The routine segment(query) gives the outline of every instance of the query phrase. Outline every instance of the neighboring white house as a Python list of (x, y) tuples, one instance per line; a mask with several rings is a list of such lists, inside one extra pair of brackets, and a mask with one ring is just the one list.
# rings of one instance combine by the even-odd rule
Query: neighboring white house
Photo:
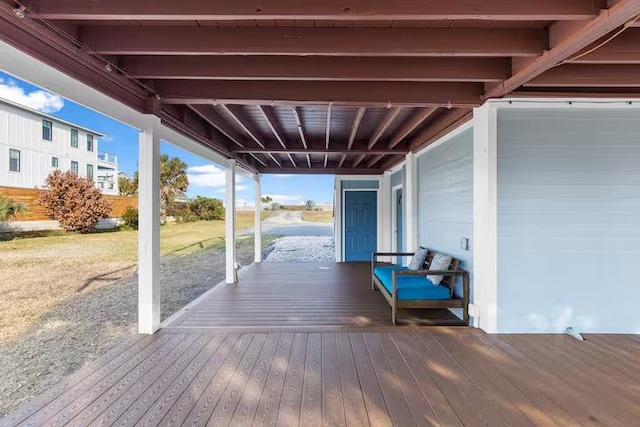
[(72, 171), (83, 177), (91, 178), (103, 192), (110, 194), (118, 194), (117, 179), (117, 157), (111, 154), (98, 152), (98, 138), (105, 137), (98, 132), (54, 117), (4, 99), (0, 99), (0, 186), (20, 188), (29, 188), (42, 187), (47, 177), (53, 170)]

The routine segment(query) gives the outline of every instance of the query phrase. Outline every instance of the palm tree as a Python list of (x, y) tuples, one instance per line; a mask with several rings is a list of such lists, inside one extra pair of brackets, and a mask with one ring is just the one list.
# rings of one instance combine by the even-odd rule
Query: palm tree
[(312, 200), (307, 200), (305, 203), (305, 209), (308, 211), (312, 211), (314, 210), (316, 206), (316, 202)]
[(187, 164), (177, 157), (171, 158), (167, 155), (163, 154), (160, 159), (160, 205), (162, 222), (164, 222), (168, 206), (175, 200), (176, 196), (186, 192), (189, 184), (187, 174)]

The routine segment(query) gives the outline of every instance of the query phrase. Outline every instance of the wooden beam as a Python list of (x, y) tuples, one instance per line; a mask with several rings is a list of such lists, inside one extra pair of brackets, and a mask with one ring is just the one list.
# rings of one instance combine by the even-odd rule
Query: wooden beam
[(267, 174), (312, 174), (357, 175), (378, 175), (384, 172), (382, 169), (352, 168), (330, 167), (326, 168), (286, 168), (264, 168), (260, 170), (260, 173)]
[[(223, 108), (227, 113), (238, 125), (241, 129), (251, 137), (261, 148), (265, 148), (265, 145), (260, 138), (257, 131), (254, 126), (250, 124), (250, 120), (246, 116), (246, 115), (241, 109), (241, 107), (233, 105), (222, 105), (221, 108)], [(278, 159), (276, 159), (274, 155), (270, 153), (266, 153), (274, 162), (278, 167), (282, 166)]]
[(510, 71), (507, 58), (465, 58), (427, 57), (423, 58), (333, 57), (308, 56), (304, 57), (242, 56), (146, 56), (126, 56), (121, 59), (119, 65), (129, 76), (142, 79), (188, 79), (211, 80), (298, 80), (325, 81), (402, 81), (431, 82), (440, 81), (463, 82), (481, 82), (500, 81), (509, 77)]
[[(297, 126), (297, 127), (303, 147), (307, 150), (308, 146), (304, 132), (304, 131), (301, 119), (297, 107), (293, 107), (292, 109)], [(306, 156), (309, 169), (310, 167), (311, 169), (311, 161), (310, 156), (308, 153)]]
[(570, 58), (568, 62), (575, 64), (640, 64), (640, 28), (628, 28), (625, 31), (594, 51), (583, 55), (580, 53)]
[(240, 147), (244, 147), (246, 144), (246, 139), (230, 125), (226, 121), (215, 109), (212, 105), (188, 105), (189, 108), (232, 141), (235, 144)]
[[(272, 107), (257, 105), (258, 110), (262, 115), (271, 131), (278, 141), (282, 147), (282, 148), (286, 150), (287, 146), (282, 136), (280, 131), (276, 128), (277, 122), (275, 118), (275, 114)], [(289, 152), (287, 155), (293, 167), (297, 167), (297, 164)]]
[[(363, 118), (366, 111), (366, 107), (360, 107), (357, 112), (354, 118), (351, 129), (348, 143), (347, 148), (349, 151), (352, 147), (358, 132), (360, 124)], [(339, 168), (342, 167), (346, 158), (346, 155), (343, 155), (339, 163)]]
[[(390, 108), (387, 113), (372, 134), (368, 143), (366, 147), (370, 150), (372, 149), (398, 115), (402, 110), (402, 108), (398, 107)], [(354, 161), (353, 168), (358, 167), (367, 154), (372, 154), (371, 152), (366, 154), (362, 154)]]
[(79, 28), (79, 41), (99, 54), (121, 55), (259, 55), (374, 56), (386, 57), (455, 56), (502, 57), (537, 56), (547, 48), (547, 35), (544, 29), (494, 29), (478, 28), (474, 29), (456, 28), (309, 28), (305, 27), (283, 28), (248, 28), (177, 26), (91, 26)]
[(425, 107), (417, 110), (398, 130), (390, 142), (387, 148), (391, 149), (395, 147), (427, 119), (433, 115), (439, 109), (436, 107)]
[(514, 75), (487, 91), (484, 98), (499, 97), (509, 93), (550, 69), (565, 61), (569, 60), (578, 53), (625, 24), (640, 15), (640, 0), (620, 0), (611, 7), (583, 25), (569, 25), (565, 23), (555, 23), (550, 28), (549, 38), (551, 42), (551, 48), (534, 60), (514, 69)]
[(494, 0), (490, 1), (478, 0), (431, 0), (427, 2), (404, 0), (387, 1), (381, 0), (352, 0), (347, 3), (337, 0), (327, 0), (320, 2), (271, 1), (260, 5), (250, 0), (238, 0), (214, 3), (198, 0), (183, 0), (178, 3), (171, 0), (156, 0), (152, 2), (120, 0), (111, 0), (107, 2), (94, 2), (71, 0), (37, 0), (29, 2), (34, 17), (45, 19), (68, 20), (111, 20), (154, 21), (161, 20), (182, 21), (269, 20), (332, 20), (363, 21), (383, 20), (387, 21), (450, 20), (470, 20), (543, 21), (588, 19), (596, 14), (595, 2), (578, 0)]
[(155, 86), (165, 104), (237, 104), (254, 105), (258, 104), (297, 105), (325, 105), (332, 101), (334, 105), (375, 106), (386, 106), (390, 103), (394, 106), (447, 106), (474, 107), (479, 105), (484, 86), (479, 83), (421, 83), (399, 82), (312, 82), (282, 81), (278, 82), (260, 81), (251, 81), (247, 82), (231, 81), (158, 80)]
[(534, 87), (640, 87), (640, 64), (620, 64), (614, 65), (592, 64), (569, 64), (553, 68), (528, 82), (525, 86)]
[(461, 109), (444, 110), (429, 123), (430, 124), (416, 134), (410, 141), (411, 151), (416, 152), (428, 145), (470, 120), (473, 115), (473, 111), (469, 109)]
[[(326, 130), (325, 147), (328, 151), (330, 144), (331, 119), (332, 104), (330, 102), (327, 108), (326, 121)], [(324, 168), (328, 167), (327, 166), (328, 160), (328, 156), (326, 153), (324, 156)]]
[(233, 153), (268, 153), (287, 154), (285, 153), (298, 154), (339, 154), (350, 155), (373, 154), (406, 154), (410, 149), (388, 149), (384, 148), (371, 150), (364, 148), (353, 149), (339, 148), (331, 148), (327, 149), (323, 148), (308, 148), (304, 149), (288, 148), (277, 148), (267, 147), (265, 148), (242, 148), (233, 150)]

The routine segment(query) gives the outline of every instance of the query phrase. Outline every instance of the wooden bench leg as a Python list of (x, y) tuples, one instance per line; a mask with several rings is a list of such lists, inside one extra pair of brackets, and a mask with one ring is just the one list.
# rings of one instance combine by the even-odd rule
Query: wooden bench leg
[(394, 326), (397, 325), (397, 305), (394, 300), (394, 302), (392, 305), (392, 323)]

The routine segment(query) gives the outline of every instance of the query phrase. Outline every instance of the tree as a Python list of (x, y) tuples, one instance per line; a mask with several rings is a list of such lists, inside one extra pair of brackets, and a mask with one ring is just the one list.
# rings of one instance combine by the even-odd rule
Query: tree
[(102, 194), (100, 190), (94, 187), (93, 180), (80, 177), (73, 173), (56, 170), (47, 177), (45, 190), (39, 190), (38, 201), (49, 217), (58, 221), (63, 228), (68, 231), (77, 231), (81, 233), (87, 233), (93, 230), (100, 219), (108, 217), (112, 209), (111, 205)]
[(138, 190), (138, 181), (137, 176), (138, 174), (136, 170), (134, 177), (135, 178), (121, 177), (118, 178), (118, 182), (119, 194), (122, 196), (132, 196), (136, 194)]
[(280, 205), (280, 204), (276, 202), (272, 202), (271, 205), (271, 210), (279, 210), (281, 206)]
[(0, 195), (0, 222), (11, 222), (17, 214), (21, 213), (26, 211), (26, 206), (23, 204), (15, 201), (1, 194)]
[(200, 196), (198, 196), (194, 199), (189, 201), (186, 206), (188, 210), (192, 213), (200, 220), (223, 220), (225, 217), (225, 210), (222, 201), (218, 199)]
[(175, 200), (176, 196), (186, 191), (189, 183), (186, 171), (188, 166), (180, 159), (176, 157), (172, 158), (165, 154), (162, 154), (160, 160), (160, 213), (163, 223), (166, 218), (166, 212), (169, 205)]
[(266, 195), (261, 197), (261, 202), (265, 204), (267, 204), (273, 201), (273, 200), (270, 196)]
[(316, 206), (316, 202), (312, 200), (307, 200), (305, 203), (305, 209), (309, 211), (310, 211), (314, 210)]

